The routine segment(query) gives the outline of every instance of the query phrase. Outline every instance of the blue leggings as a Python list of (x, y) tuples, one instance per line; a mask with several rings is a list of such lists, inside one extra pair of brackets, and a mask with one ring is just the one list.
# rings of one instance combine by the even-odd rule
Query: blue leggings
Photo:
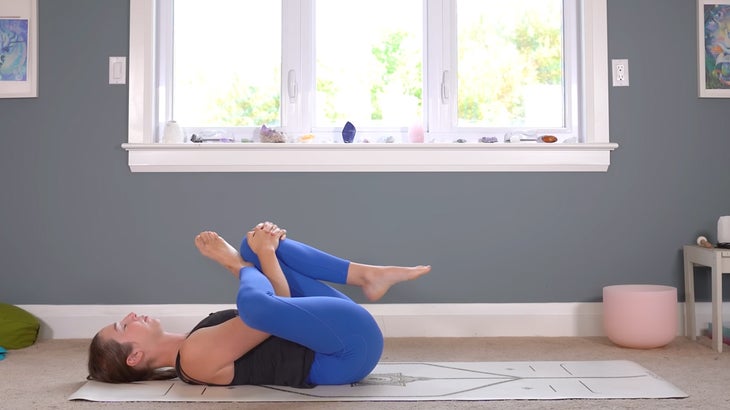
[(374, 318), (362, 307), (337, 290), (321, 282), (321, 280), (342, 284), (346, 283), (349, 261), (331, 255), (291, 239), (280, 241), (276, 254), (290, 288), (292, 298), (276, 296), (273, 287), (268, 279), (261, 271), (261, 266), (258, 258), (248, 245), (245, 236), (240, 249), (243, 258), (256, 266), (242, 268), (240, 272), (240, 282), (237, 298), (237, 305), (241, 319), (249, 326), (259, 330), (305, 346), (314, 351), (315, 355), (308, 379), (310, 383), (318, 385), (333, 385), (354, 383), (368, 375), (379, 361), (383, 348), (383, 336)]

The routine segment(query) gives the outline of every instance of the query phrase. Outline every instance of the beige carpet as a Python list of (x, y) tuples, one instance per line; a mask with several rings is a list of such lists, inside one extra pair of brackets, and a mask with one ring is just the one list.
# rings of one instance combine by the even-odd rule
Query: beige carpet
[[(710, 348), (708, 339), (692, 342), (682, 336), (666, 347), (652, 350), (636, 350), (617, 347), (604, 338), (478, 338), (456, 339), (387, 339), (383, 361), (444, 361), (605, 360), (631, 360), (648, 369), (687, 393), (689, 397), (684, 399), (584, 400), (567, 400), (545, 401), (517, 400), (482, 402), (360, 402), (296, 403), (296, 409), (372, 409), (375, 405), (384, 409), (485, 409), (587, 409), (719, 409), (730, 408), (730, 352), (717, 353)], [(67, 397), (84, 383), (87, 340), (54, 340), (41, 342), (27, 349), (10, 351), (5, 360), (0, 361), (0, 409), (154, 409), (241, 409), (242, 403), (107, 403), (68, 401)], [(281, 409), (282, 403), (245, 403), (245, 409)]]

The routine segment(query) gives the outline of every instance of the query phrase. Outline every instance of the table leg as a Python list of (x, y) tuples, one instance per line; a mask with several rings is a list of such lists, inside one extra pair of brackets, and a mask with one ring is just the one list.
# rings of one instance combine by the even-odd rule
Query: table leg
[(722, 312), (722, 305), (723, 301), (722, 296), (722, 274), (721, 270), (722, 264), (721, 256), (717, 253), (715, 262), (711, 268), (711, 279), (712, 283), (711, 287), (712, 297), (712, 333), (713, 341), (716, 351), (722, 352), (723, 348), (723, 335)]
[(685, 252), (684, 261), (685, 298), (685, 329), (686, 335), (690, 337), (691, 340), (696, 340), (697, 336), (697, 331), (695, 323), (695, 302), (694, 279), (694, 264), (690, 261)]

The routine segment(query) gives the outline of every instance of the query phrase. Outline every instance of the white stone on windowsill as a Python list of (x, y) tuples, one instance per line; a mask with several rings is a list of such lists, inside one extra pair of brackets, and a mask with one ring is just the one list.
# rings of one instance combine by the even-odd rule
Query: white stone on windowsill
[(619, 146), (614, 143), (566, 143), (546, 144), (526, 143), (404, 144), (279, 144), (245, 143), (158, 144), (124, 143), (121, 147), (128, 151), (130, 171), (135, 172), (521, 172), (605, 172), (610, 164), (610, 153)]

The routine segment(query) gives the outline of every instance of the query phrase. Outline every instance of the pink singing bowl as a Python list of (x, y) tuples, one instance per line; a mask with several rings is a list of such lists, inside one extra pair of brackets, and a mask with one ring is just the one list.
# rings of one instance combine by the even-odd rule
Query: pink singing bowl
[(603, 287), (603, 321), (605, 334), (612, 342), (620, 346), (641, 349), (650, 349), (664, 346), (673, 341), (677, 334), (678, 326), (677, 291), (675, 287), (656, 285), (615, 285)]

